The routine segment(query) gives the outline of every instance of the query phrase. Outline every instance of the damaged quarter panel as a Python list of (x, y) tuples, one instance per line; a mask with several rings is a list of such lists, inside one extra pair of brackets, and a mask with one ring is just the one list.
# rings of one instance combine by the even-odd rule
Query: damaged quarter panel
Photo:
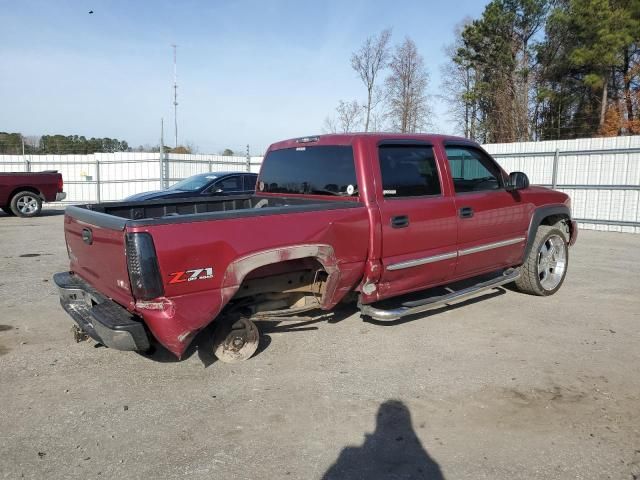
[(158, 341), (177, 356), (181, 356), (197, 332), (210, 323), (233, 296), (247, 274), (259, 266), (291, 259), (309, 257), (317, 259), (329, 274), (327, 292), (322, 305), (322, 309), (330, 309), (357, 284), (362, 276), (367, 252), (369, 225), (367, 211), (363, 205), (349, 208), (295, 214), (233, 218), (215, 222), (192, 222), (179, 225), (180, 242), (176, 242), (176, 227), (169, 224), (130, 228), (131, 232), (149, 232), (153, 237), (165, 291), (165, 300), (153, 302), (137, 302), (136, 309)]

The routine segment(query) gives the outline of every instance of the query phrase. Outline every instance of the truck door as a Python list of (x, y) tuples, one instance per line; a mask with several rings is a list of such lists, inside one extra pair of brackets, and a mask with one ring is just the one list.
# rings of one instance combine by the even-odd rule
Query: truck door
[(378, 145), (378, 163), (380, 170), (381, 185), (377, 186), (382, 227), (382, 261), (384, 270), (378, 286), (379, 299), (440, 284), (452, 275), (456, 264), (456, 248), (457, 220), (454, 199), (451, 195), (444, 195), (443, 180), (445, 175), (435, 157), (433, 146), (423, 142), (407, 143), (403, 141), (389, 142)]
[(454, 190), (458, 225), (458, 258), (455, 275), (464, 277), (518, 264), (523, 254), (529, 217), (529, 205), (522, 201), (518, 193), (506, 191), (502, 170), (494, 160), (480, 148), (467, 144), (445, 143), (444, 149), (447, 157)]
[(0, 208), (4, 207), (8, 207), (9, 196), (11, 188), (11, 179), (10, 175), (0, 173)]

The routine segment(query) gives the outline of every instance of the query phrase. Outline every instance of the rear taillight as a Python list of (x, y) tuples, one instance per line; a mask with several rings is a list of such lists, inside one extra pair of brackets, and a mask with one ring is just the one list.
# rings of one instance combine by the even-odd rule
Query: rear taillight
[(152, 237), (147, 233), (126, 233), (126, 256), (130, 282), (133, 295), (136, 299), (145, 300), (149, 300), (160, 297), (164, 294), (164, 290), (158, 264)]
[(60, 175), (58, 181), (58, 192), (63, 192), (63, 190), (64, 184), (62, 175)]

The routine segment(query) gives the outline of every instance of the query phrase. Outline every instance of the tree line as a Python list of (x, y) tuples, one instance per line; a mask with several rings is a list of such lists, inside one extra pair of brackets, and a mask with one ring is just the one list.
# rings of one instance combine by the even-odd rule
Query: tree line
[[(527, 141), (640, 134), (640, 0), (491, 0), (480, 17), (465, 19), (455, 30), (455, 41), (444, 48), (447, 60), (441, 67), (440, 99), (446, 102), (450, 116), (458, 133), (483, 143)], [(391, 48), (391, 30), (385, 30), (369, 38), (351, 55), (351, 66), (364, 85), (363, 100), (340, 100), (333, 114), (324, 119), (325, 132), (378, 131), (418, 132), (432, 125), (431, 99), (428, 95), (429, 75), (414, 41), (410, 37)]]
[[(62, 135), (25, 136), (20, 133), (12, 133), (0, 132), (0, 154), (12, 154), (16, 155), (27, 154), (82, 154), (128, 152), (160, 152), (160, 145), (141, 145), (137, 147), (130, 147), (127, 141), (109, 138), (86, 138), (85, 136), (71, 135), (66, 136)], [(186, 154), (197, 153), (198, 149), (194, 144), (188, 143), (177, 147), (163, 146), (163, 152), (172, 153)], [(232, 151), (227, 149), (230, 153), (223, 153), (223, 155), (233, 155)]]
[(493, 0), (486, 7), (480, 18), (467, 20), (456, 30), (456, 42), (446, 48), (448, 62), (443, 68), (443, 97), (448, 103), (452, 117), (462, 134), (483, 143), (562, 139), (584, 137), (640, 134), (640, 0)]
[(0, 132), (0, 154), (51, 154), (91, 154), (99, 152), (104, 152), (108, 153), (126, 151), (130, 150), (127, 142), (109, 138), (87, 138), (83, 136), (73, 135), (66, 136), (62, 135), (44, 135), (40, 137), (24, 137), (19, 133), (12, 133)]

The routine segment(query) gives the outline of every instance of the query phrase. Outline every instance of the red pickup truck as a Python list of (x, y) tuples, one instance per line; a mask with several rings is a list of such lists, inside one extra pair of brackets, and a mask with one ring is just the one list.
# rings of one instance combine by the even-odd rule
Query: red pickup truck
[(576, 241), (577, 227), (571, 216), (569, 196), (546, 188), (530, 186), (526, 175), (518, 171), (508, 175), (478, 144), (462, 138), (435, 135), (345, 134), (292, 139), (273, 144), (266, 152), (255, 195), (141, 202), (106, 203), (66, 208), (65, 231), (71, 270), (54, 275), (63, 307), (85, 333), (104, 345), (123, 350), (147, 350), (153, 338), (180, 358), (196, 334), (216, 319), (215, 355), (226, 362), (248, 359), (258, 347), (258, 332), (253, 319), (288, 318), (313, 309), (331, 310), (341, 301), (356, 300), (363, 315), (381, 321), (392, 321), (469, 297), (483, 290), (512, 282), (523, 292), (542, 296), (554, 294), (562, 284), (568, 268), (568, 246)]
[(19, 172), (0, 173), (0, 209), (9, 215), (16, 215), (20, 217), (34, 217), (41, 213), (43, 202), (61, 201), (67, 196), (63, 191), (63, 179), (61, 174), (56, 171), (32, 172)]

